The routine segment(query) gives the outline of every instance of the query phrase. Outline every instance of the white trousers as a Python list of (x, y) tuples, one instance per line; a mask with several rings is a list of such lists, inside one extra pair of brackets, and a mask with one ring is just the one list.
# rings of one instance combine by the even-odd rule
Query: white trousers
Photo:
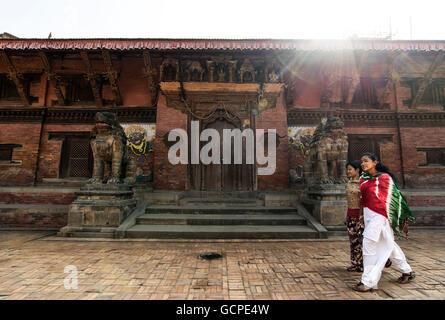
[(367, 288), (372, 288), (376, 289), (385, 265), (388, 259), (391, 259), (393, 265), (404, 273), (408, 273), (412, 271), (403, 252), (394, 240), (394, 235), (388, 219), (366, 207), (364, 209), (364, 219), (365, 227), (363, 235), (363, 246), (362, 244), (364, 270), (361, 281)]

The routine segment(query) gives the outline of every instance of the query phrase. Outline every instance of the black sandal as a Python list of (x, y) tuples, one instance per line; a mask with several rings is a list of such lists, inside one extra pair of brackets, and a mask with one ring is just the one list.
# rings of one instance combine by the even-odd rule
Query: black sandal
[(402, 273), (402, 276), (397, 279), (397, 282), (400, 284), (405, 284), (411, 282), (416, 276), (415, 272), (412, 272), (408, 273)]
[(357, 266), (351, 266), (345, 269), (349, 272), (363, 272), (363, 267)]
[(366, 288), (364, 284), (361, 282), (360, 282), (356, 285), (352, 286), (352, 289), (359, 292), (371, 292), (374, 290), (371, 288)]

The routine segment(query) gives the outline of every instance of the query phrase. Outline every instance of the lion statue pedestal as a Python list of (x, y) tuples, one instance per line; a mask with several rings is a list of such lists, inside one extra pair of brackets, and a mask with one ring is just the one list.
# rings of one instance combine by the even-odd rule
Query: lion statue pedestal
[(346, 184), (348, 180), (346, 174), (346, 169), (348, 146), (347, 136), (343, 129), (343, 122), (337, 117), (332, 117), (323, 120), (317, 127), (314, 133), (310, 146), (310, 151), (308, 159), (304, 167), (304, 178), (307, 185), (307, 199), (303, 202), (313, 215), (323, 225), (328, 227), (343, 226), (345, 219), (347, 209)]
[[(93, 177), (75, 193), (77, 198), (70, 206), (68, 214), (68, 225), (61, 229), (58, 235), (64, 236), (112, 238), (116, 237), (116, 230), (135, 208), (137, 202), (134, 198), (133, 185), (135, 181), (136, 165), (129, 156), (126, 144), (127, 140), (123, 129), (118, 123), (114, 114), (107, 112), (100, 112), (96, 114), (96, 124), (91, 133), (91, 146), (93, 151), (94, 161)], [(108, 171), (108, 177), (104, 177), (104, 171)]]

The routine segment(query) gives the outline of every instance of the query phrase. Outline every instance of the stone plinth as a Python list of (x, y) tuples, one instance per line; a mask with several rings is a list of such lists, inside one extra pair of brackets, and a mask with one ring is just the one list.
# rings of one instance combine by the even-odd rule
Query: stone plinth
[(70, 205), (68, 215), (68, 225), (60, 230), (59, 235), (64, 236), (106, 237), (110, 238), (114, 237), (114, 231), (130, 214), (135, 209), (137, 201), (133, 196), (132, 186), (124, 184), (111, 185), (103, 184), (86, 184), (79, 189), (81, 190), (76, 192), (77, 199)]
[(308, 197), (304, 202), (305, 206), (309, 208), (315, 218), (324, 226), (337, 226), (344, 225), (347, 209), (346, 189), (346, 185), (342, 184), (335, 184), (331, 185), (322, 185), (309, 188), (307, 193)]

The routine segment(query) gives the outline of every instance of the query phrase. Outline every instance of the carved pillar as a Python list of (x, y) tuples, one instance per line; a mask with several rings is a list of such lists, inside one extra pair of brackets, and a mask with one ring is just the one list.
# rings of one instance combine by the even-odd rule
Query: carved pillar
[(214, 61), (209, 60), (207, 61), (206, 61), (208, 72), (208, 81), (210, 82), (214, 82), (214, 77), (215, 65)]
[(157, 101), (157, 89), (158, 85), (156, 81), (156, 71), (153, 67), (150, 53), (146, 50), (144, 50), (143, 53), (144, 64), (145, 70), (144, 68), (144, 73), (147, 79), (147, 82), (150, 93), (151, 101), (151, 105), (155, 105)]
[(235, 82), (235, 76), (237, 61), (235, 60), (231, 60), (228, 62), (229, 68), (229, 82), (231, 83)]

